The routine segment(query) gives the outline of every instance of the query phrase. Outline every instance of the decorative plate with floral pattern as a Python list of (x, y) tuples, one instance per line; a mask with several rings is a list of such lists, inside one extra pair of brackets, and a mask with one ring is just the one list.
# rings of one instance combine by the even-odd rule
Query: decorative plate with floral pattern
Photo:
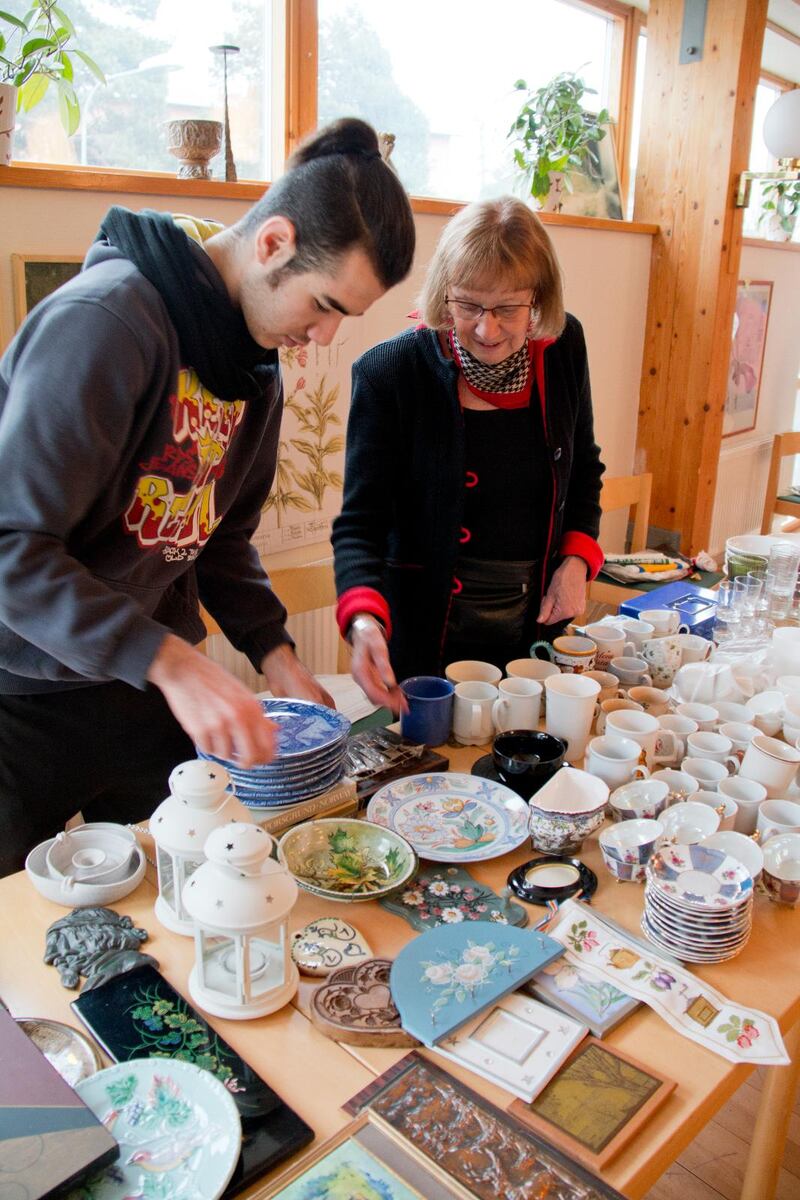
[(526, 802), (508, 787), (486, 779), (458, 773), (438, 773), (406, 777), (389, 783), (375, 793), (368, 805), (366, 819), (391, 829), (409, 841), (420, 857), (437, 862), (470, 862), (491, 859), (515, 849), (527, 839), (529, 811)]
[(727, 855), (723, 851), (697, 843), (690, 845), (675, 844), (664, 847), (653, 856), (647, 867), (647, 878), (650, 885), (680, 908), (698, 909), (702, 911), (732, 908), (744, 901), (753, 891), (753, 879), (741, 862)]

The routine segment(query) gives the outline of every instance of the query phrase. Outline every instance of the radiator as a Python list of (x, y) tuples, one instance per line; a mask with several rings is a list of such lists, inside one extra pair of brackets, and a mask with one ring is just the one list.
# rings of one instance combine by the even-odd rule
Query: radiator
[(719, 459), (716, 491), (708, 551), (721, 562), (727, 538), (739, 534), (758, 533), (760, 529), (773, 441), (773, 435), (749, 439), (731, 446), (723, 446)]
[[(287, 619), (287, 629), (296, 642), (298, 655), (311, 672), (317, 674), (337, 673), (338, 635), (333, 606), (295, 615)], [(255, 692), (265, 690), (265, 678), (254, 670), (247, 659), (233, 648), (221, 633), (207, 639), (206, 652), (209, 658), (223, 666)]]

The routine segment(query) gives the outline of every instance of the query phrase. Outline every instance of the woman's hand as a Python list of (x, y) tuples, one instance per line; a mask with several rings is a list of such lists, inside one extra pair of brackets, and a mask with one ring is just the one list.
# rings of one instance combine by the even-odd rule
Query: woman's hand
[(540, 624), (550, 625), (574, 618), (584, 611), (586, 603), (586, 586), (588, 569), (585, 561), (577, 556), (568, 556), (555, 571), (541, 605), (537, 620)]
[(373, 704), (390, 708), (395, 715), (406, 709), (406, 703), (391, 666), (385, 634), (379, 622), (367, 614), (358, 614), (352, 621), (349, 632), (349, 639), (351, 646), (351, 674)]

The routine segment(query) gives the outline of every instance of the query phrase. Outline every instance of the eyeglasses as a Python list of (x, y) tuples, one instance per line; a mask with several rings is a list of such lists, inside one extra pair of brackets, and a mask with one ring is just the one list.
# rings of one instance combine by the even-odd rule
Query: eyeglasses
[(529, 315), (533, 307), (533, 303), (525, 304), (507, 304), (490, 307), (485, 307), (473, 302), (457, 300), (445, 296), (445, 302), (450, 308), (452, 314), (468, 321), (477, 321), (486, 313), (490, 313), (498, 322), (510, 322), (519, 320), (523, 313)]

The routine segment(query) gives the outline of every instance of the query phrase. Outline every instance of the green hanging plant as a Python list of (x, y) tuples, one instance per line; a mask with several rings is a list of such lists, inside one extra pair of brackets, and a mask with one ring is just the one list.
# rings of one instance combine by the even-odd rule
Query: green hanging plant
[(531, 91), (524, 79), (518, 79), (514, 86), (516, 90), (525, 92), (525, 100), (508, 133), (509, 140), (518, 143), (514, 148), (514, 161), (519, 170), (524, 173), (530, 194), (541, 203), (550, 193), (553, 174), (561, 174), (567, 191), (573, 192), (570, 174), (583, 168), (588, 158), (597, 165), (592, 143), (600, 142), (607, 132), (603, 127), (610, 119), (606, 108), (595, 114), (587, 111), (580, 102), (585, 94), (597, 94), (574, 72), (562, 72), (545, 85)]
[(29, 112), (43, 99), (52, 81), (57, 88), (60, 117), (67, 135), (75, 134), (80, 122), (80, 108), (73, 82), (74, 72), (73, 56), (81, 60), (101, 83), (106, 82), (103, 72), (89, 55), (74, 45), (75, 29), (66, 12), (52, 0), (32, 0), (29, 10), (22, 19), (0, 9), (0, 83), (8, 83), (17, 88), (17, 111)]
[(773, 216), (789, 240), (792, 236), (800, 207), (800, 179), (769, 179), (762, 182), (762, 200), (759, 224), (768, 223)]

